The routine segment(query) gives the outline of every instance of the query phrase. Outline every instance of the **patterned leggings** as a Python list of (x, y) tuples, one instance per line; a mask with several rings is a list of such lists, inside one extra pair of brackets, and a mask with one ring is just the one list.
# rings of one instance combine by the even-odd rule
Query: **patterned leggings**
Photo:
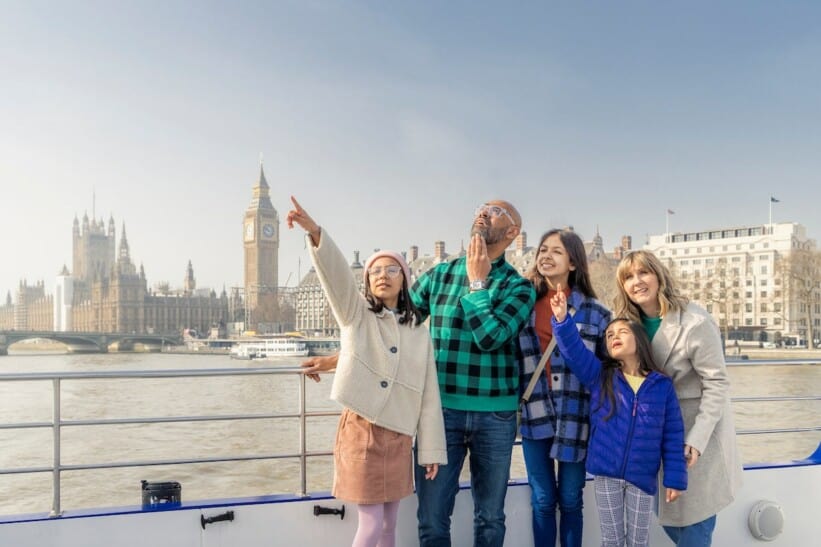
[(627, 547), (645, 547), (649, 545), (649, 530), (653, 497), (624, 480), (600, 476), (596, 476), (594, 480), (595, 494), (599, 515), (602, 547), (623, 547), (626, 543)]

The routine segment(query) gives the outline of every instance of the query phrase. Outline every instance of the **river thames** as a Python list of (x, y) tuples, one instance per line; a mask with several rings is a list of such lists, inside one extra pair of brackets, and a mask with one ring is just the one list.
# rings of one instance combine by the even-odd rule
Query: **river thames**
[[(67, 380), (63, 382), (61, 408), (63, 420), (297, 412), (299, 376), (246, 376), (154, 379), (101, 379)], [(298, 452), (297, 419), (260, 419), (233, 421), (64, 427), (62, 433), (62, 460), (64, 465), (292, 453)], [(293, 459), (266, 460), (62, 472), (61, 497), (63, 509), (140, 504), (140, 480), (181, 482), (183, 501), (294, 492), (299, 490), (298, 462)], [(224, 355), (137, 353), (76, 355), (23, 353), (0, 357), (0, 373), (40, 372), (250, 368), (295, 364), (298, 360), (265, 362), (235, 361)], [(804, 365), (753, 366), (735, 365), (729, 367), (733, 397), (772, 396), (808, 396), (821, 394), (821, 367)], [(744, 402), (734, 404), (737, 430), (817, 426), (821, 410), (820, 401), (793, 401), (785, 402)], [(0, 423), (49, 422), (52, 417), (51, 381), (0, 382)], [(782, 461), (807, 457), (819, 444), (821, 433), (816, 432), (738, 436), (744, 462)], [(51, 465), (53, 453), (51, 429), (0, 429), (0, 469)], [(44, 512), (51, 508), (51, 473), (0, 475), (0, 514)], [(336, 424), (335, 417), (318, 417), (307, 420), (307, 450), (331, 452)], [(332, 459), (324, 457), (308, 458), (308, 491), (330, 490)], [(306, 382), (308, 410), (337, 410), (328, 397), (332, 377), (326, 375), (321, 383)], [(525, 476), (520, 449), (514, 449), (513, 477)]]

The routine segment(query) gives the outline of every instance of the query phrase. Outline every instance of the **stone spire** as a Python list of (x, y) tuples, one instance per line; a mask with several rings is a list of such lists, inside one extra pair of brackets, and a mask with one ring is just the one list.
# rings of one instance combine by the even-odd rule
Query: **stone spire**
[(189, 259), (186, 271), (186, 274), (183, 285), (184, 291), (187, 295), (191, 295), (196, 287), (196, 283), (195, 279), (191, 260)]
[(123, 223), (122, 232), (120, 241), (119, 252), (119, 257), (118, 261), (130, 262), (130, 255), (129, 246), (127, 240), (125, 223)]
[(257, 184), (253, 187), (253, 191), (251, 203), (248, 209), (269, 209), (273, 210), (274, 208), (270, 199), (270, 187), (267, 182), (262, 164), (260, 164), (260, 174)]

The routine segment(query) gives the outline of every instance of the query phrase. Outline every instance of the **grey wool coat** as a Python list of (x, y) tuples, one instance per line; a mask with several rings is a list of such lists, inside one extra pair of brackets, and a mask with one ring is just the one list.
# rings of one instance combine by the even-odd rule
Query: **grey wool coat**
[[(659, 522), (667, 526), (685, 526), (699, 522), (714, 515), (731, 503), (741, 483), (742, 463), (737, 447), (729, 390), (729, 381), (718, 327), (710, 315), (697, 305), (690, 303), (685, 309), (671, 311), (666, 314), (652, 342), (654, 358), (665, 374), (671, 376), (680, 404), (685, 427), (685, 443), (697, 449), (701, 455), (694, 466), (688, 469), (688, 488), (676, 502), (666, 503), (662, 497), (659, 501)], [(661, 487), (662, 471), (658, 481)]]

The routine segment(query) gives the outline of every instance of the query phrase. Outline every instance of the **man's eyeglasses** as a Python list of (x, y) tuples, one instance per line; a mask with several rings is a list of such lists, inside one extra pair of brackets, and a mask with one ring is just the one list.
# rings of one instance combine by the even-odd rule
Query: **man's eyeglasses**
[(383, 271), (390, 278), (395, 278), (401, 273), (402, 269), (401, 267), (396, 265), (384, 267), (379, 266), (370, 268), (367, 271), (370, 277), (378, 277), (382, 275)]
[(489, 217), (493, 218), (498, 217), (505, 214), (514, 226), (516, 223), (513, 218), (507, 210), (501, 206), (495, 205), (483, 204), (476, 208), (474, 215), (476, 217), (486, 213)]

